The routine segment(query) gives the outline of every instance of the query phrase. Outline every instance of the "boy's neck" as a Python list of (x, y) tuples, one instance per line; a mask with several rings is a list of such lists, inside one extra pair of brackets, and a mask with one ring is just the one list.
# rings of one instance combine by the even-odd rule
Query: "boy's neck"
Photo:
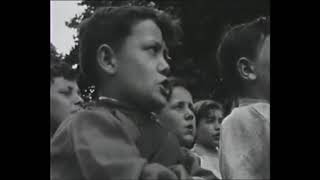
[(217, 153), (218, 153), (218, 147), (217, 146), (211, 147), (213, 146), (209, 146), (202, 144), (198, 143), (198, 145), (202, 146), (204, 148), (208, 151), (214, 154)]
[[(123, 103), (130, 104), (130, 103), (126, 102), (128, 101), (124, 99), (126, 98), (121, 97), (120, 94), (121, 94), (116, 86), (115, 86), (111, 84), (107, 87), (101, 87), (98, 91), (97, 93), (98, 97), (105, 97), (109, 98), (114, 99)], [(111, 87), (113, 88), (110, 88)]]
[(98, 93), (98, 99), (101, 100), (106, 100), (110, 101), (118, 103), (116, 104), (121, 104), (126, 107), (135, 107), (134, 105), (129, 103), (121, 98), (119, 98), (119, 97), (112, 94), (106, 93)]
[(138, 108), (140, 107), (133, 103), (130, 103), (130, 101), (128, 101), (128, 99), (118, 95), (119, 93), (119, 91), (115, 92), (112, 90), (113, 88), (106, 90), (103, 91), (103, 90), (98, 91), (97, 96), (99, 100), (108, 99), (106, 100), (112, 101), (116, 101), (117, 104), (127, 108), (143, 114), (147, 114), (151, 113), (151, 112), (143, 110), (144, 109)]
[(254, 88), (247, 88), (237, 97), (242, 98), (260, 99), (269, 101), (269, 98), (264, 94), (260, 91), (253, 87)]
[(133, 100), (124, 95), (123, 91), (119, 91), (118, 84), (116, 81), (110, 81), (109, 79), (108, 84), (108, 86), (102, 86), (98, 89), (97, 90), (97, 97), (101, 97), (102, 96), (114, 99), (124, 104), (126, 104), (132, 107), (136, 107), (134, 108), (143, 113), (156, 113), (156, 109), (157, 110), (161, 108), (154, 108), (149, 105), (147, 106), (149, 107), (143, 107), (139, 105), (139, 104), (132, 101)]

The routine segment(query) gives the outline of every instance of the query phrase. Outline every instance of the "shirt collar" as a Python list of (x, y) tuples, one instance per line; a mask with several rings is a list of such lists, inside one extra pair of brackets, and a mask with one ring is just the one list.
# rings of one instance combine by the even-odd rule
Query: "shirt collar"
[(241, 106), (245, 106), (256, 103), (269, 103), (267, 100), (254, 98), (239, 98), (238, 101), (239, 107)]
[(102, 103), (103, 105), (104, 103), (113, 105), (118, 106), (122, 108), (124, 108), (130, 110), (136, 110), (137, 108), (124, 102), (122, 102), (117, 99), (104, 96), (100, 96), (98, 99), (98, 102)]
[(99, 96), (98, 99), (98, 103), (103, 104), (105, 104), (115, 106), (124, 110), (128, 113), (133, 113), (137, 114), (141, 116), (146, 116), (146, 117), (154, 119), (155, 115), (155, 113), (151, 112), (142, 111), (142, 110), (137, 108), (132, 105), (121, 101), (117, 99), (105, 96)]
[(199, 154), (206, 155), (211, 154), (209, 155), (214, 155), (218, 153), (219, 151), (219, 147), (216, 147), (216, 150), (218, 151), (215, 152), (209, 149), (208, 149), (202, 145), (197, 143), (196, 143), (193, 148), (193, 150), (198, 152)]

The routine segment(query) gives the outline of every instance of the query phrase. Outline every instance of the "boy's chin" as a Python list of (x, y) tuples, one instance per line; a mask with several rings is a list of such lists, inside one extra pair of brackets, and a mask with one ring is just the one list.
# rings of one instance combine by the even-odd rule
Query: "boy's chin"
[(168, 103), (166, 98), (163, 95), (159, 94), (158, 95), (154, 95), (152, 99), (152, 103), (151, 104), (147, 104), (148, 107), (153, 107), (153, 110), (151, 111), (157, 112), (161, 110), (166, 104), (167, 103)]
[(182, 145), (183, 146), (187, 148), (192, 148), (194, 144), (194, 139), (191, 135), (190, 137), (184, 137), (184, 139)]
[(211, 148), (215, 149), (215, 148), (219, 146), (219, 141), (217, 142), (215, 142), (211, 144)]

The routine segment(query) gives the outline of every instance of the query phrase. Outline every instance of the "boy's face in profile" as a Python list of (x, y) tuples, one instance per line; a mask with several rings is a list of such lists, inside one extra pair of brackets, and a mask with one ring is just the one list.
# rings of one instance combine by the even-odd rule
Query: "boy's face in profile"
[(51, 83), (50, 90), (50, 114), (51, 118), (59, 124), (70, 114), (75, 112), (81, 109), (80, 104), (83, 101), (79, 94), (79, 89), (76, 81), (71, 81), (66, 79), (62, 77), (55, 77)]
[(194, 141), (196, 129), (195, 124), (195, 119), (194, 114), (192, 110), (193, 102), (191, 94), (187, 90), (182, 87), (173, 87), (172, 94), (170, 100), (162, 110), (160, 111), (159, 118), (163, 126), (176, 135), (182, 146), (188, 147), (192, 146)]
[(223, 114), (221, 110), (219, 109), (210, 109), (208, 112), (207, 117), (203, 117), (199, 119), (198, 118), (199, 123), (197, 129), (197, 143), (198, 143), (204, 146), (212, 149), (216, 148), (219, 144), (220, 134), (220, 128), (221, 122), (223, 118)]
[(129, 35), (124, 42), (121, 49), (116, 53), (116, 57), (118, 60), (118, 69), (117, 76), (122, 85), (122, 93), (126, 101), (132, 104), (138, 105), (141, 108), (152, 111), (158, 110), (164, 106), (170, 94), (170, 91), (166, 84), (167, 78), (165, 74), (169, 70), (169, 66), (164, 58), (164, 54), (167, 53), (161, 31), (157, 25), (151, 20), (143, 20), (133, 25), (130, 35)]

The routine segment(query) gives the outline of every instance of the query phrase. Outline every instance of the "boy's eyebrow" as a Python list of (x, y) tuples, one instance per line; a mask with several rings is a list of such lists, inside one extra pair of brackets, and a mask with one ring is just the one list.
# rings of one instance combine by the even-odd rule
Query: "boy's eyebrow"
[(149, 40), (148, 41), (147, 39), (148, 43), (153, 43), (157, 46), (161, 47), (165, 49), (167, 49), (163, 42), (158, 41), (153, 39)]
[(174, 101), (173, 104), (177, 104), (175, 105), (180, 104), (181, 104), (189, 106), (193, 106), (191, 105), (193, 104), (187, 101), (181, 100), (176, 100), (178, 101)]
[(173, 101), (173, 104), (181, 104), (181, 103), (185, 104), (185, 102), (181, 100), (180, 100)]

